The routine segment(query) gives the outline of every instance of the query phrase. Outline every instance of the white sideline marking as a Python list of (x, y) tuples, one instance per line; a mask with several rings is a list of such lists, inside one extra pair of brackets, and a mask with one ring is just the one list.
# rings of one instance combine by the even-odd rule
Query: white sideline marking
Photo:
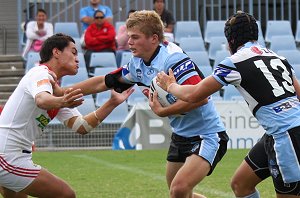
[[(72, 155), (75, 157), (80, 158), (97, 163), (97, 164), (101, 164), (108, 167), (126, 171), (128, 172), (137, 174), (149, 177), (152, 179), (156, 180), (165, 181), (165, 176), (160, 175), (149, 172), (143, 171), (136, 168), (131, 167), (122, 165), (123, 164), (118, 164), (112, 163), (108, 161), (102, 160), (98, 158), (92, 157), (85, 155)], [(233, 193), (231, 193), (215, 190), (214, 189), (202, 188), (199, 186), (195, 189), (205, 194), (206, 193), (208, 193), (213, 194), (220, 198), (230, 198), (234, 197)]]

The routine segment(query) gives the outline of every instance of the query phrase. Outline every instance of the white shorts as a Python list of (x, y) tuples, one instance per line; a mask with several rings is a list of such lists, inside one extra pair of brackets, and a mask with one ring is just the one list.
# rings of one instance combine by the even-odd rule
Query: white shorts
[(0, 153), (0, 185), (9, 189), (13, 191), (18, 192), (24, 189), (30, 184), (33, 182), (33, 181), (38, 175), (41, 169), (41, 166), (37, 165), (34, 164), (32, 160), (32, 154), (30, 153), (15, 152), (11, 153)]

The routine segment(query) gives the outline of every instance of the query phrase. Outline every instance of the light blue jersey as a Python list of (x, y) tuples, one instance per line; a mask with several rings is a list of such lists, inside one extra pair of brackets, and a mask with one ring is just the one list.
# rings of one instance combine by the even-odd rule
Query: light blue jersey
[[(169, 67), (173, 69), (177, 81), (180, 85), (186, 80), (192, 76), (199, 75), (195, 69), (195, 65), (187, 55), (176, 45), (172, 43), (168, 43), (167, 45), (161, 44), (153, 56), (150, 62), (146, 63), (140, 58), (132, 57), (129, 63), (123, 67), (123, 78), (129, 83), (136, 83), (139, 85), (150, 86), (152, 79), (156, 76), (158, 72), (163, 71), (168, 72)], [(188, 112), (183, 116), (169, 116), (170, 124), (176, 134), (185, 137), (199, 136), (200, 135), (217, 133), (225, 130), (224, 126), (211, 100), (209, 100), (208, 103), (189, 112)]]

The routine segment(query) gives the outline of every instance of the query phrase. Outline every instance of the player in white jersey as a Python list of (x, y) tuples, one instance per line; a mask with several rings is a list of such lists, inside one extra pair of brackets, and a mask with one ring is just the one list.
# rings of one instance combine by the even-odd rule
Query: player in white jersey
[[(220, 117), (216, 111), (210, 97), (192, 105), (188, 103), (178, 100), (170, 106), (166, 107), (162, 107), (157, 99), (157, 92), (154, 97), (150, 97), (149, 105), (158, 116), (168, 116), (173, 130), (171, 142), (167, 158), (166, 178), (170, 193), (170, 197), (190, 197), (199, 198), (204, 196), (193, 192), (193, 188), (203, 180), (207, 176), (211, 174), (218, 163), (226, 153), (227, 147), (228, 137)], [(112, 88), (121, 92), (136, 84), (140, 86), (143, 92), (147, 95), (152, 80), (159, 71), (166, 71), (170, 68), (177, 72), (177, 79), (179, 83), (186, 84), (195, 84), (202, 80), (204, 77), (195, 64), (182, 50), (181, 48), (172, 43), (164, 42), (163, 31), (163, 25), (158, 14), (154, 11), (138, 11), (130, 15), (126, 23), (129, 36), (129, 45), (133, 55), (128, 64), (109, 74), (104, 77), (100, 76), (89, 79), (73, 86), (73, 88), (81, 88), (84, 94), (89, 94), (106, 90)], [(185, 114), (181, 116), (173, 116), (177, 114)]]
[(169, 76), (162, 72), (158, 76), (158, 84), (164, 89), (170, 92), (180, 99), (190, 102), (196, 102), (219, 90), (224, 86), (231, 84), (237, 88), (248, 104), (253, 114), (266, 131), (266, 132), (259, 142), (252, 148), (232, 178), (231, 185), (236, 197), (259, 198), (259, 192), (255, 189), (256, 185), (268, 177), (272, 176), (277, 198), (299, 197), (300, 193), (300, 143), (299, 139), (300, 135), (300, 86), (296, 78), (292, 67), (284, 57), (279, 56), (272, 51), (257, 44), (258, 34), (258, 28), (254, 17), (246, 13), (239, 11), (226, 22), (224, 31), (232, 55), (224, 59), (216, 68), (213, 75), (205, 79), (197, 85), (182, 86), (177, 84), (171, 70)]
[(45, 42), (40, 53), (41, 58), (40, 65), (33, 68), (23, 77), (15, 90), (7, 102), (0, 116), (0, 184), (3, 188), (3, 195), (5, 198), (34, 196), (35, 197), (49, 197), (54, 198), (58, 197), (71, 198), (75, 197), (75, 193), (67, 183), (40, 166), (33, 163), (31, 151), (32, 142), (43, 133), (44, 128), (55, 116), (68, 127), (81, 134), (85, 134), (89, 132), (99, 124), (114, 108), (127, 99), (134, 90), (129, 90), (120, 94), (113, 92), (111, 97), (105, 104), (95, 111), (83, 116), (78, 111), (75, 107), (83, 103), (81, 90), (67, 89), (63, 96), (58, 97), (53, 94), (54, 91), (51, 83), (54, 83), (52, 78), (49, 74), (50, 69), (58, 79), (66, 75), (75, 75), (78, 70), (78, 62), (77, 51), (74, 40), (69, 36), (61, 34), (57, 34), (48, 38)]

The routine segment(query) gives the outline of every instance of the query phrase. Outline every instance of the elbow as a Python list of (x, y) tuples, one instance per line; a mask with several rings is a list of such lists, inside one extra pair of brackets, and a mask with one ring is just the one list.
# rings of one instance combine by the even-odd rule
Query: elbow
[(36, 104), (38, 108), (45, 110), (49, 110), (47, 108), (47, 106), (44, 101), (44, 100), (39, 97), (37, 97), (35, 101)]
[(88, 132), (83, 128), (85, 127), (80, 127), (76, 132), (81, 135), (86, 135)]
[(168, 116), (168, 115), (162, 112), (159, 112), (155, 113), (155, 114), (160, 117), (164, 117)]
[(202, 105), (204, 105), (208, 103), (208, 98), (206, 98), (202, 100)]

